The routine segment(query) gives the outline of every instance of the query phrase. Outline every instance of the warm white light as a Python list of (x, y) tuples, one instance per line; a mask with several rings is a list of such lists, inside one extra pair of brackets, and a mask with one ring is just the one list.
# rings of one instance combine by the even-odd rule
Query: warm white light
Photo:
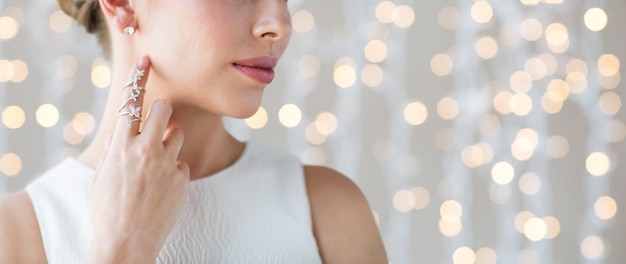
[(431, 69), (433, 73), (439, 76), (446, 76), (450, 74), (454, 67), (454, 65), (453, 61), (449, 55), (448, 54), (440, 53), (441, 54), (436, 54), (431, 60)]
[(599, 31), (603, 30), (606, 26), (608, 21), (608, 17), (606, 13), (603, 9), (599, 8), (592, 8), (588, 10), (587, 11), (584, 16), (584, 22), (587, 28), (591, 30), (592, 31)]
[(493, 166), (491, 172), (493, 181), (501, 185), (507, 184), (511, 182), (515, 175), (515, 172), (513, 167), (510, 163), (506, 162), (498, 162)]
[(53, 12), (49, 19), (49, 23), (50, 27), (54, 32), (58, 33), (62, 33), (68, 31), (72, 24), (72, 21), (70, 17), (66, 15), (63, 11), (58, 10), (58, 11)]
[(473, 250), (468, 247), (461, 247), (456, 250), (455, 251), (453, 255), (453, 264), (474, 264), (476, 259), (475, 252), (474, 254)]
[(46, 128), (52, 127), (57, 124), (57, 123), (59, 119), (59, 113), (56, 107), (50, 104), (43, 104), (37, 109), (36, 114), (36, 119), (38, 123), (42, 126)]
[(292, 20), (292, 24), (293, 28), (296, 32), (303, 33), (309, 32), (314, 26), (315, 25), (315, 21), (313, 15), (309, 12), (305, 10), (303, 10), (296, 12), (293, 16)]
[(397, 192), (396, 193), (393, 198), (393, 202), (394, 208), (400, 212), (408, 212), (412, 210), (414, 208), (415, 204), (415, 198), (414, 194), (410, 191), (406, 190), (401, 190)]
[(493, 15), (493, 10), (490, 4), (486, 1), (477, 1), (472, 5), (471, 10), (471, 15), (474, 20), (475, 21), (479, 23), (486, 23), (490, 21), (492, 19)]
[(586, 160), (586, 168), (589, 173), (593, 176), (603, 176), (610, 170), (611, 164), (609, 157), (605, 153), (599, 152), (595, 152), (590, 154)]
[(384, 78), (384, 74), (383, 69), (379, 66), (375, 64), (368, 64), (362, 69), (361, 74), (361, 79), (363, 83), (367, 86), (372, 88), (377, 87), (383, 82)]
[(18, 106), (7, 106), (2, 113), (2, 121), (5, 126), (10, 129), (16, 129), (22, 127), (25, 121), (25, 112)]
[(389, 1), (384, 1), (379, 3), (376, 7), (375, 11), (375, 15), (378, 21), (382, 23), (389, 23), (393, 22), (394, 19), (393, 14), (396, 8), (395, 4)]
[(387, 47), (385, 43), (379, 40), (372, 40), (365, 45), (364, 52), (365, 56), (369, 61), (373, 63), (377, 63), (381, 62), (386, 58), (387, 54)]
[(617, 204), (615, 200), (611, 197), (609, 196), (605, 196), (598, 198), (594, 205), (594, 211), (597, 216), (601, 219), (606, 220), (613, 218), (616, 215), (617, 211)]
[(534, 217), (530, 219), (529, 219), (524, 226), (524, 233), (527, 238), (532, 241), (538, 241), (545, 238), (545, 237), (547, 233), (547, 226), (545, 222), (540, 218)]
[(409, 124), (414, 125), (419, 125), (423, 124), (426, 120), (428, 116), (428, 112), (426, 107), (423, 103), (419, 102), (411, 102), (405, 107), (404, 114), (405, 119)]
[[(492, 37), (488, 36), (483, 36), (477, 41), (476, 46), (476, 51), (479, 57), (483, 59), (491, 59), (495, 57), (497, 55), (498, 51), (498, 45), (497, 43)], [(476, 2), (479, 3), (487, 3), (485, 2)]]
[(256, 113), (252, 116), (246, 119), (245, 118), (245, 122), (250, 128), (255, 129), (259, 129), (264, 128), (268, 121), (268, 114), (266, 110), (262, 107), (259, 107), (259, 108)]
[(15, 83), (18, 83), (24, 81), (27, 77), (29, 72), (27, 64), (24, 61), (20, 60), (14, 60), (10, 63), (14, 66), (12, 67), (14, 71), (12, 78), (11, 76), (11, 81)]
[(17, 34), (19, 30), (19, 26), (18, 22), (15, 18), (8, 16), (3, 16), (5, 17), (0, 17), (0, 39), (10, 39), (14, 38)]
[(337, 86), (341, 87), (342, 88), (347, 88), (353, 86), (356, 81), (356, 74), (355, 70), (352, 66), (346, 65), (342, 65), (338, 67), (337, 67), (334, 72), (334, 80)]
[(543, 29), (542, 25), (540, 21), (534, 18), (528, 18), (521, 23), (520, 29), (522, 37), (528, 41), (535, 41), (540, 39), (543, 33)]
[(282, 125), (289, 128), (297, 126), (300, 123), (302, 116), (300, 109), (296, 105), (292, 104), (287, 104), (283, 106), (282, 106), (279, 111), (279, 120)]
[(109, 86), (110, 85), (111, 75), (111, 70), (109, 66), (105, 65), (99, 65), (95, 67), (94, 67), (91, 73), (91, 78), (92, 82), (96, 87), (101, 88), (105, 88)]
[(81, 112), (77, 114), (76, 114), (73, 119), (72, 124), (74, 130), (81, 135), (87, 135), (91, 133), (95, 128), (95, 121), (94, 117), (90, 114), (86, 112)]
[(6, 175), (9, 176), (16, 176), (22, 169), (22, 162), (21, 158), (17, 155), (13, 153), (7, 153), (0, 158), (0, 171)]
[(581, 252), (584, 257), (591, 260), (596, 259), (600, 257), (604, 254), (604, 244), (603, 240), (599, 237), (595, 236), (589, 236), (584, 239), (583, 240), (580, 247), (581, 248)]
[(392, 14), (394, 24), (400, 28), (407, 28), (414, 24), (415, 18), (415, 14), (413, 10), (410, 6), (404, 5), (402, 5), (395, 8)]
[(323, 112), (318, 115), (315, 122), (315, 126), (318, 131), (322, 134), (325, 135), (329, 135), (333, 134), (336, 130), (338, 126), (338, 123), (337, 119), (334, 114), (333, 114), (329, 112)]

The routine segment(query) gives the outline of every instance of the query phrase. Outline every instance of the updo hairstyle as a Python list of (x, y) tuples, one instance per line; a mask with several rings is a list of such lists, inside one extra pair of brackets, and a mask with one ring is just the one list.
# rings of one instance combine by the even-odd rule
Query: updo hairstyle
[(88, 33), (95, 35), (99, 44), (103, 50), (104, 56), (110, 59), (111, 47), (110, 39), (104, 15), (100, 8), (98, 0), (57, 0), (60, 7), (63, 12), (76, 20), (78, 24), (84, 27)]

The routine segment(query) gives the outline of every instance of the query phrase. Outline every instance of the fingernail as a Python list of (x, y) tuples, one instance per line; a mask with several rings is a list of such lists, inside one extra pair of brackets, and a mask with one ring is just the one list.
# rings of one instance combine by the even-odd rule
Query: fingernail
[(138, 69), (147, 69), (150, 63), (150, 61), (149, 56), (145, 55), (139, 60), (137, 65)]

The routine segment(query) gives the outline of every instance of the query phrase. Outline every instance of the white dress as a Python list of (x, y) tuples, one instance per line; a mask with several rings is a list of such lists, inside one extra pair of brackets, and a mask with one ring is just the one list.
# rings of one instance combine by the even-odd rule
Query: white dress
[[(309, 203), (301, 162), (293, 155), (257, 142), (248, 142), (242, 155), (233, 165), (211, 176), (192, 181), (182, 214), (164, 244), (155, 263), (322, 263), (313, 232)], [(91, 227), (88, 203), (88, 187), (95, 171), (73, 158), (68, 158), (28, 185), (26, 189), (32, 201), (39, 224), (47, 261), (51, 264), (86, 263), (91, 235)]]

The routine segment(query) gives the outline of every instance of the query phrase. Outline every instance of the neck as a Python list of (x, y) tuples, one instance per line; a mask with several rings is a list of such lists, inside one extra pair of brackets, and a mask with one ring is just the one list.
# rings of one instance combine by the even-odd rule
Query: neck
[[(160, 91), (166, 91), (166, 87), (161, 88), (157, 77), (149, 75), (143, 106), (143, 113), (142, 122), (145, 122), (148, 111), (154, 100), (163, 99), (170, 102), (173, 107), (173, 113), (169, 121), (163, 120), (163, 122), (168, 122), (168, 128), (175, 127), (181, 129), (184, 134), (184, 142), (177, 159), (187, 162), (190, 168), (190, 180), (202, 178), (213, 174), (233, 164), (242, 153), (244, 145), (227, 132), (223, 124), (222, 117), (183, 102), (178, 102)], [(104, 152), (104, 145), (108, 137), (113, 134), (117, 120), (117, 113), (122, 96), (121, 91), (127, 80), (124, 76), (129, 72), (130, 67), (118, 67), (122, 65), (114, 65), (113, 69), (115, 69), (107, 101), (98, 130), (93, 140), (87, 148), (78, 156), (78, 160), (94, 168), (96, 167), (101, 156)], [(125, 65), (132, 65), (133, 61), (128, 60)]]

